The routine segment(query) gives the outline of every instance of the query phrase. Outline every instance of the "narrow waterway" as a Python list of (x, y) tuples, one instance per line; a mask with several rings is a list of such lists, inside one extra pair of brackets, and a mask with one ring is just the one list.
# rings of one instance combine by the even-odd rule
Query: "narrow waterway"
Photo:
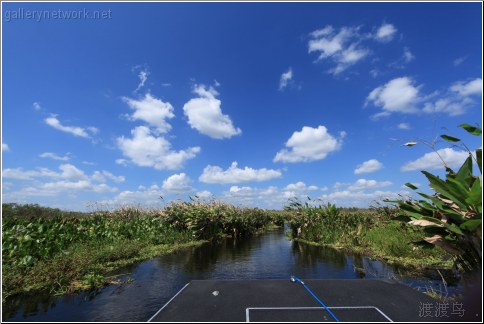
[(11, 321), (146, 321), (180, 289), (191, 280), (196, 279), (289, 279), (292, 274), (301, 278), (320, 279), (360, 279), (391, 278), (416, 288), (425, 289), (429, 287), (440, 290), (442, 281), (437, 278), (414, 278), (403, 275), (399, 269), (369, 258), (345, 254), (334, 250), (289, 241), (286, 237), (283, 228), (247, 239), (238, 240), (228, 239), (218, 243), (209, 243), (199, 247), (182, 250), (170, 255), (155, 258), (128, 268), (120, 269), (118, 273), (130, 273), (129, 277), (135, 280), (131, 283), (119, 286), (112, 285), (95, 292), (75, 294), (56, 297), (47, 295), (19, 296), (8, 299), (3, 308), (3, 320)]

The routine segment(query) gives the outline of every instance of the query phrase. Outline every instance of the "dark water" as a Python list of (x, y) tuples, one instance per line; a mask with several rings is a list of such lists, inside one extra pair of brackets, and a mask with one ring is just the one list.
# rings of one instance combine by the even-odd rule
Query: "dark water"
[(120, 269), (118, 273), (132, 273), (128, 276), (133, 278), (134, 282), (120, 286), (108, 286), (96, 292), (76, 294), (54, 297), (46, 295), (22, 296), (8, 299), (2, 311), (4, 321), (146, 321), (178, 291), (187, 283), (194, 279), (289, 279), (291, 275), (306, 279), (314, 279), (393, 278), (416, 288), (431, 287), (441, 289), (442, 280), (423, 278), (419, 279), (403, 276), (400, 270), (369, 258), (349, 255), (327, 248), (316, 247), (289, 241), (281, 229), (248, 239), (239, 240), (227, 239), (222, 242), (206, 244), (200, 247), (183, 250), (173, 254), (152, 259), (129, 268)]

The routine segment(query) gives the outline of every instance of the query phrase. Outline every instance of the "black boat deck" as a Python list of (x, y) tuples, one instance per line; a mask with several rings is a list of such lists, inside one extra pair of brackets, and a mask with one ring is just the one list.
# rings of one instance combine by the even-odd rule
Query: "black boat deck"
[[(335, 321), (329, 314), (310, 294), (301, 284), (292, 282), (288, 280), (198, 280), (192, 281), (181, 290), (148, 321), (167, 322), (269, 322), (312, 322)], [(390, 280), (303, 280), (310, 289), (336, 316), (340, 321), (347, 322), (417, 321), (438, 321), (443, 319), (424, 315), (430, 315), (423, 311), (427, 305), (435, 306), (437, 301), (411, 288)]]

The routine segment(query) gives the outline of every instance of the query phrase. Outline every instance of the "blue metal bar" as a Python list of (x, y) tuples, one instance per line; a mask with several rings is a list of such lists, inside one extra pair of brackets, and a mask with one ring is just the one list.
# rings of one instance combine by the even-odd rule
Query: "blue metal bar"
[(293, 282), (298, 283), (298, 282), (302, 284), (305, 289), (317, 300), (319, 304), (323, 306), (326, 311), (331, 315), (336, 322), (340, 322), (340, 321), (317, 296), (313, 293), (305, 283), (300, 279), (296, 277), (292, 276), (291, 276), (290, 280)]

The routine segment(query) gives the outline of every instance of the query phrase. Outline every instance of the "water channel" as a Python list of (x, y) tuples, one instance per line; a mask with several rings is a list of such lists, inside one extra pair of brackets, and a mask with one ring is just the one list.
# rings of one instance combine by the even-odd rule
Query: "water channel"
[(312, 246), (288, 240), (282, 228), (246, 239), (227, 239), (217, 243), (208, 243), (196, 248), (185, 249), (169, 255), (158, 257), (124, 269), (119, 269), (118, 274), (128, 273), (134, 281), (128, 284), (107, 286), (98, 291), (54, 297), (43, 294), (17, 296), (8, 299), (3, 308), (3, 321), (66, 321), (146, 321), (188, 282), (195, 279), (280, 279), (289, 280), (291, 275), (309, 279), (354, 279), (369, 280), (377, 278), (392, 278), (420, 290), (429, 288), (442, 289), (442, 281), (437, 277), (431, 278), (425, 277), (415, 278), (402, 274), (401, 270), (370, 258), (346, 254), (332, 249)]

